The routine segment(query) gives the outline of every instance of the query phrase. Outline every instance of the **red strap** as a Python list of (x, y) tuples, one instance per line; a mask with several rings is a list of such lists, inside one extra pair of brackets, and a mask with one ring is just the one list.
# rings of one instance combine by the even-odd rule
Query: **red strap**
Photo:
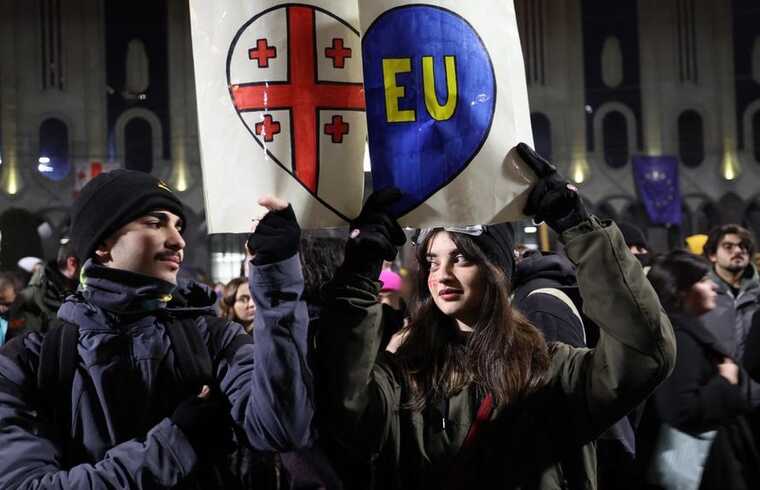
[(481, 425), (489, 420), (493, 411), (493, 397), (489, 392), (482, 401), (480, 405), (475, 419), (470, 426), (468, 433), (461, 447), (460, 451), (470, 448), (474, 442)]
[(494, 407), (492, 394), (488, 393), (482, 401), (477, 412), (476, 417), (469, 429), (467, 435), (453, 464), (449, 475), (448, 484), (444, 486), (449, 490), (458, 490), (467, 488), (466, 481), (466, 474), (467, 470), (466, 466), (470, 450), (474, 444), (479, 431), (484, 423), (488, 422), (491, 416)]

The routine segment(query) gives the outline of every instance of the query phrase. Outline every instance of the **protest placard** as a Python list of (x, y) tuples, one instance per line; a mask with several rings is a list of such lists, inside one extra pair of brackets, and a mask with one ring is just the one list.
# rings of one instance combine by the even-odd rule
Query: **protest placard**
[(363, 36), (363, 57), (370, 153), (374, 188), (399, 187), (405, 195), (394, 210), (402, 224), (415, 227), (448, 224), (468, 224), (509, 221), (521, 217), (526, 191), (533, 175), (522, 168), (512, 149), (519, 142), (532, 143), (526, 82), (513, 2), (499, 0), (481, 0), (474, 2), (447, 0), (421, 2), (398, 0), (358, 0)]
[(366, 138), (366, 125), (357, 6), (356, 1), (328, 0), (292, 3), (274, 1), (190, 0), (190, 9), (206, 213), (209, 233), (250, 231), (251, 219), (264, 212), (256, 204), (256, 197), (272, 193), (291, 201), (303, 228), (338, 226), (357, 215), (361, 207), (363, 192), (363, 157)]

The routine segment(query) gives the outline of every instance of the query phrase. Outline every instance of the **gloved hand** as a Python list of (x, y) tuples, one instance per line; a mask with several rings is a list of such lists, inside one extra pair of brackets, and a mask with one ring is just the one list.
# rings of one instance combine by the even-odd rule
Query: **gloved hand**
[(568, 182), (559, 175), (555, 166), (536, 153), (533, 149), (524, 143), (519, 143), (516, 148), (518, 153), (522, 159), (534, 172), (538, 179), (529, 195), (523, 214), (534, 217), (534, 221), (538, 222), (545, 221), (556, 233), (561, 233), (587, 219), (588, 213), (578, 193), (577, 188)]
[(221, 453), (232, 446), (233, 440), (232, 423), (229, 404), (219, 392), (212, 392), (208, 386), (204, 386), (200, 394), (192, 396), (179, 404), (170, 418), (183, 432), (198, 455)]
[(254, 232), (249, 236), (246, 245), (251, 253), (255, 254), (252, 260), (254, 265), (263, 265), (278, 262), (294, 256), (298, 251), (299, 247), (301, 230), (291, 205), (277, 198), (266, 197), (259, 199), (259, 204), (270, 209), (257, 225)]
[(343, 267), (376, 279), (379, 274), (383, 260), (392, 260), (396, 257), (397, 249), (405, 243), (406, 237), (400, 225), (388, 213), (388, 208), (401, 197), (401, 191), (396, 188), (387, 188), (373, 193), (365, 203), (359, 215), (351, 222), (349, 240), (346, 247), (346, 259)]

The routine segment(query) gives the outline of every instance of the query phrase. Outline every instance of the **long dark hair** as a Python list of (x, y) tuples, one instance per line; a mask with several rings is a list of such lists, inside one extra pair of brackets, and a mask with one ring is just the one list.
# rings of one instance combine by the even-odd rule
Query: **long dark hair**
[(466, 235), (457, 233), (449, 234), (461, 254), (481, 268), (485, 284), (477, 320), (470, 334), (462, 334), (455, 320), (439, 310), (429, 292), (427, 282), (430, 271), (426, 256), (431, 239), (442, 230), (435, 230), (418, 246), (417, 255), (419, 267), (417, 295), (407, 336), (395, 355), (404, 368), (411, 395), (406, 407), (415, 410), (422, 410), (428, 402), (440, 401), (454, 395), (471, 383), (475, 383), (486, 392), (491, 393), (497, 403), (510, 403), (543, 385), (543, 376), (549, 367), (549, 353), (542, 334), (521, 315), (510, 307), (508, 281), (504, 272), (492, 264), (473, 240)]
[(682, 250), (677, 250), (655, 258), (647, 277), (656, 292), (665, 311), (670, 314), (684, 313), (684, 306), (683, 301), (691, 287), (707, 275), (710, 269), (708, 262), (703, 258)]

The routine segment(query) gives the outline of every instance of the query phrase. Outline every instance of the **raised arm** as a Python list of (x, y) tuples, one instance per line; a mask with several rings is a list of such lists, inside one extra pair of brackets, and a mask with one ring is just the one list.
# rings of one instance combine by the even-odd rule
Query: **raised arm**
[(230, 363), (222, 362), (219, 369), (220, 386), (231, 402), (233, 419), (244, 429), (251, 445), (258, 450), (286, 451), (311, 445), (313, 438), (311, 426), (314, 412), (312, 397), (312, 375), (307, 363), (308, 312), (303, 298), (303, 278), (298, 251), (300, 231), (293, 209), (284, 201), (274, 198), (263, 198), (258, 202), (269, 209), (247, 243), (254, 253), (249, 283), (257, 309), (254, 328), (255, 342), (238, 349)]
[(555, 168), (522, 143), (517, 150), (525, 162), (534, 169), (539, 179), (528, 198), (525, 212), (548, 224), (561, 235), (568, 258), (576, 265), (579, 288), (584, 301), (584, 313), (600, 327), (600, 339), (595, 349), (589, 350), (558, 346), (554, 353), (553, 378), (567, 395), (574, 420), (572, 426), (576, 437), (583, 441), (592, 439), (647, 398), (672, 370), (675, 362), (675, 339), (671, 325), (640, 265), (627, 248), (620, 232), (613, 223), (603, 223), (594, 217), (589, 217), (575, 188), (558, 175)]
[(397, 411), (400, 401), (400, 388), (395, 369), (383, 353), (379, 353), (382, 339), (382, 309), (377, 300), (379, 285), (378, 279), (383, 260), (392, 260), (396, 254), (396, 247), (404, 244), (403, 229), (383, 211), (400, 195), (395, 189), (376, 193), (369, 198), (360, 215), (352, 224), (351, 237), (347, 245), (345, 261), (330, 284), (325, 289), (325, 304), (318, 333), (318, 354), (321, 378), (320, 388), (326, 392), (320, 398), (320, 408), (331, 436), (340, 444), (363, 455), (378, 453), (393, 431), (398, 431)]

